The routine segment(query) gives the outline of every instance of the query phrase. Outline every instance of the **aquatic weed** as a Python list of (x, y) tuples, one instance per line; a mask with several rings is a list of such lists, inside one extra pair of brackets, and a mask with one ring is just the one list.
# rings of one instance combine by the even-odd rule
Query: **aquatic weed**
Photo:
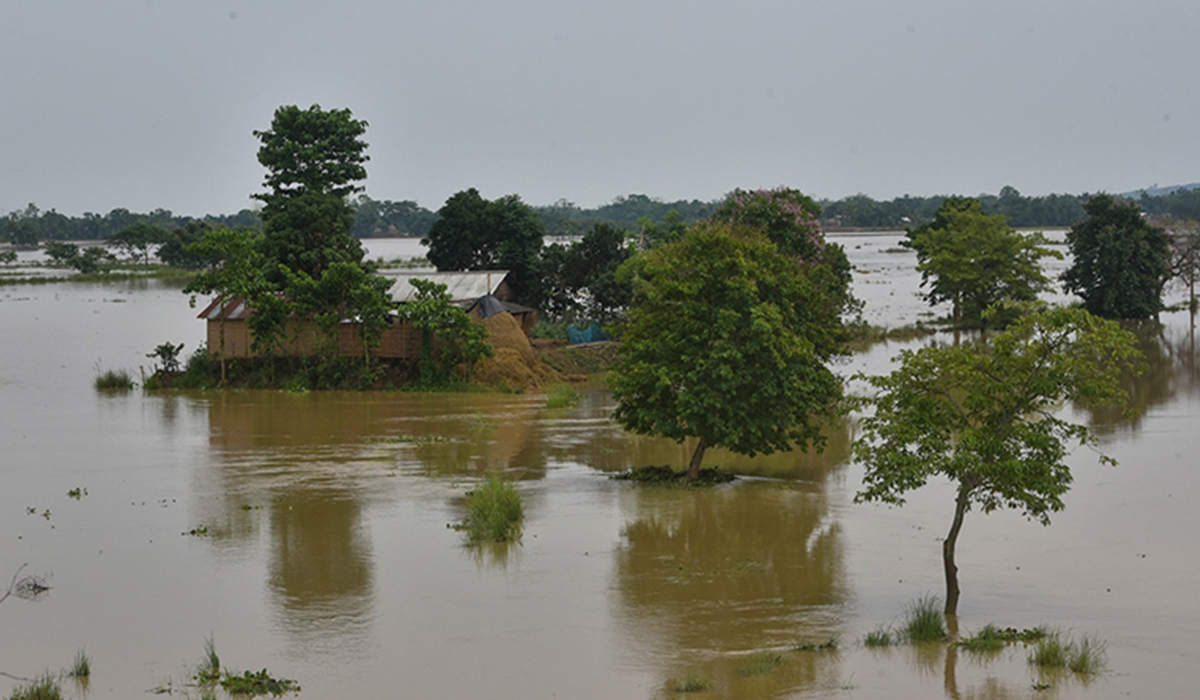
[(761, 651), (750, 655), (742, 666), (737, 669), (738, 676), (748, 677), (768, 674), (783, 665), (783, 660), (780, 654), (768, 651)]
[(948, 638), (940, 598), (932, 595), (924, 595), (904, 607), (904, 622), (902, 626), (903, 636), (910, 642), (920, 643), (925, 642), (944, 641)]
[(475, 489), (466, 493), (468, 517), (455, 528), (466, 532), (467, 545), (476, 545), (486, 542), (505, 542), (519, 539), (523, 510), (520, 495), (512, 484), (503, 480), (495, 471), (488, 473), (483, 483)]
[(881, 625), (874, 630), (867, 633), (863, 641), (864, 646), (869, 647), (884, 647), (891, 646), (896, 643), (896, 639), (892, 630), (888, 627)]
[(99, 390), (118, 391), (130, 390), (134, 387), (134, 383), (130, 374), (127, 370), (110, 370), (103, 371), (95, 378), (95, 388)]
[(802, 641), (793, 646), (793, 651), (807, 651), (811, 652), (832, 651), (837, 650), (839, 641), (836, 636), (828, 639), (822, 642)]
[(550, 409), (564, 408), (573, 406), (581, 400), (581, 396), (571, 385), (563, 383), (552, 385), (547, 393), (545, 408)]
[(673, 692), (680, 693), (687, 693), (704, 692), (710, 690), (712, 686), (712, 680), (701, 675), (696, 671), (690, 669), (684, 681), (668, 680), (667, 685)]
[(90, 676), (90, 659), (84, 649), (80, 648), (77, 652), (75, 660), (71, 668), (67, 671), (67, 675), (76, 678), (86, 678)]
[(241, 675), (228, 675), (221, 680), (220, 684), (229, 694), (253, 697), (270, 694), (275, 697), (279, 697), (287, 693), (300, 691), (300, 686), (295, 680), (271, 677), (265, 668), (257, 673), (245, 672)]
[(58, 680), (54, 675), (47, 672), (40, 677), (24, 685), (17, 686), (9, 697), (9, 700), (61, 700), (62, 696), (61, 688)]

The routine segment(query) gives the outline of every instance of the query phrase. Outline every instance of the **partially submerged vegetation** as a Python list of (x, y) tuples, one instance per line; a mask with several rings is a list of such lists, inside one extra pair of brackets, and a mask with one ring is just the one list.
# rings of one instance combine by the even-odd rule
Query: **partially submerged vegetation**
[(455, 528), (463, 532), (467, 546), (515, 541), (520, 539), (524, 512), (520, 495), (511, 483), (502, 479), (498, 473), (493, 471), (488, 473), (482, 483), (466, 494), (468, 514)]
[(1017, 630), (1011, 627), (1001, 628), (992, 623), (988, 623), (974, 635), (962, 638), (953, 642), (953, 646), (969, 651), (986, 653), (1000, 650), (1011, 644), (1019, 643), (1030, 644), (1038, 642), (1047, 636), (1046, 628), (1042, 626)]
[(122, 391), (131, 390), (134, 386), (134, 382), (128, 370), (122, 369), (117, 370), (109, 369), (98, 374), (94, 382), (95, 388), (99, 390)]
[(1028, 660), (1030, 664), (1043, 668), (1056, 668), (1065, 669), (1086, 676), (1098, 675), (1107, 669), (1107, 643), (1094, 636), (1085, 636), (1076, 641), (1057, 632), (1052, 632), (1043, 636), (1029, 653)]
[(713, 467), (700, 469), (697, 475), (693, 477), (686, 471), (676, 471), (668, 465), (636, 467), (614, 474), (610, 478), (621, 481), (630, 481), (638, 484), (651, 485), (695, 487), (706, 487), (730, 482), (736, 480), (737, 476), (729, 472)]

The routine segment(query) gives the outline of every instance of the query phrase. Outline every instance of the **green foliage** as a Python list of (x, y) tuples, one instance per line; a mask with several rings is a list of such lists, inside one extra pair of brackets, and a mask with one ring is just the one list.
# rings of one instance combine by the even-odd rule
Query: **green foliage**
[(744, 677), (748, 677), (768, 674), (783, 665), (783, 660), (781, 655), (777, 653), (768, 651), (762, 651), (751, 654), (737, 670), (738, 675)]
[(1001, 629), (992, 623), (988, 623), (976, 634), (956, 641), (953, 645), (971, 652), (989, 653), (999, 650), (1010, 644), (1021, 642), (1027, 644), (1034, 643), (1046, 637), (1047, 633), (1044, 627), (1029, 628), (1020, 630), (1010, 627)]
[(412, 277), (409, 282), (418, 290), (415, 298), (399, 308), (399, 317), (410, 322), (421, 334), (420, 387), (428, 389), (446, 385), (454, 380), (454, 370), (460, 363), (468, 370), (481, 360), (493, 356), (492, 347), (487, 342), (487, 331), (482, 325), (474, 323), (468, 313), (450, 303), (446, 285)]
[(881, 626), (867, 633), (863, 641), (864, 646), (869, 647), (885, 647), (893, 645), (897, 641), (893, 632), (889, 627)]
[(467, 518), (458, 525), (457, 529), (464, 531), (467, 544), (473, 546), (488, 542), (504, 542), (515, 541), (520, 538), (523, 510), (520, 495), (512, 485), (504, 480), (495, 472), (489, 472), (481, 485), (466, 494), (468, 513)]
[(428, 259), (441, 271), (497, 270), (504, 269), (512, 272), (511, 282), (514, 293), (519, 300), (534, 301), (531, 297), (538, 292), (538, 267), (545, 227), (535, 210), (514, 194), (491, 201), (484, 199), (475, 188), (453, 194), (438, 212), (440, 217), (431, 227), (428, 234), (421, 242), (429, 248)]
[(710, 220), (759, 229), (786, 254), (810, 261), (819, 259), (825, 246), (818, 220), (822, 208), (811, 198), (795, 189), (780, 187), (775, 189), (751, 191), (735, 189), (714, 213)]
[(230, 695), (254, 697), (269, 695), (279, 697), (289, 693), (296, 693), (300, 692), (300, 686), (295, 680), (272, 677), (265, 668), (256, 673), (246, 671), (241, 675), (227, 674), (219, 683)]
[(108, 243), (122, 249), (130, 258), (135, 260), (140, 257), (145, 264), (149, 264), (150, 247), (164, 243), (169, 239), (169, 232), (162, 227), (143, 221), (139, 221), (119, 231), (108, 238)]
[(18, 256), (16, 250), (8, 250), (0, 251), (0, 264), (11, 264), (17, 262)]
[(1065, 459), (1069, 442), (1094, 445), (1094, 436), (1086, 426), (1069, 422), (1054, 412), (1066, 400), (1089, 406), (1126, 402), (1126, 394), (1121, 387), (1122, 373), (1140, 371), (1140, 356), (1133, 334), (1077, 308), (1057, 308), (1023, 317), (988, 344), (934, 347), (900, 353), (900, 366), (889, 375), (866, 378), (877, 393), (861, 401), (875, 410), (861, 420), (861, 436), (854, 446), (854, 456), (865, 466), (864, 485), (855, 500), (904, 504), (904, 494), (925, 484), (932, 476), (944, 477), (958, 484), (955, 519), (943, 548), (947, 566), (947, 613), (953, 613), (958, 598), (953, 552), (963, 515), (973, 506), (986, 512), (1011, 507), (1047, 525), (1050, 513), (1063, 509), (1062, 497), (1072, 481)]
[(625, 428), (641, 434), (662, 435), (680, 442), (691, 435), (701, 439), (688, 471), (695, 476), (705, 449), (715, 445), (748, 455), (822, 444), (821, 421), (836, 414), (842, 383), (825, 365), (841, 349), (842, 333), (838, 302), (831, 300), (821, 265), (798, 265), (758, 231), (708, 223), (690, 231), (681, 241), (652, 249), (636, 258), (640, 270), (617, 364), (608, 378), (619, 405), (613, 417)]
[(95, 380), (95, 388), (99, 390), (131, 390), (134, 386), (134, 382), (128, 371), (123, 369), (119, 370), (115, 370), (109, 369), (99, 374)]
[(549, 409), (563, 408), (573, 406), (579, 402), (581, 398), (580, 395), (571, 384), (559, 383), (551, 386), (547, 392), (545, 407)]
[(47, 673), (40, 677), (23, 685), (16, 686), (8, 700), (62, 700), (62, 691), (58, 680), (53, 674)]
[(438, 217), (437, 214), (422, 207), (416, 201), (376, 201), (364, 194), (360, 194), (353, 204), (354, 212), (354, 226), (353, 235), (358, 238), (385, 237), (424, 237)]
[(293, 105), (278, 107), (269, 130), (253, 132), (262, 143), (257, 158), (268, 171), (263, 184), (271, 191), (252, 196), (263, 202), (262, 217), (265, 235), (263, 251), (267, 258), (294, 272), (317, 278), (334, 262), (359, 263), (364, 255), (360, 243), (350, 235), (354, 225), (354, 214), (347, 197), (363, 189), (355, 183), (366, 177), (367, 145), (360, 137), (365, 133), (367, 122), (353, 118), (349, 109), (322, 110), (318, 104), (306, 110)]
[(633, 253), (626, 240), (626, 234), (621, 228), (607, 224), (596, 224), (579, 240), (569, 245), (553, 244), (543, 249), (541, 254), (538, 298), (542, 311), (553, 319), (575, 319), (581, 316), (603, 322), (616, 318), (629, 306), (632, 290), (628, 280), (618, 278), (617, 270)]
[(834, 651), (838, 648), (839, 642), (837, 637), (833, 637), (821, 642), (799, 642), (792, 649), (796, 651), (807, 651), (811, 652)]
[(1060, 253), (1042, 247), (1046, 242), (1041, 234), (1023, 235), (1008, 227), (1002, 214), (983, 214), (979, 200), (953, 197), (938, 210), (934, 222), (910, 230), (904, 245), (916, 251), (926, 299), (932, 306), (949, 300), (952, 304), (955, 326), (975, 328), (1006, 324), (1012, 320), (1012, 314), (984, 315), (986, 310), (1001, 302), (1030, 302), (1036, 300), (1038, 293), (1049, 289), (1050, 280), (1041, 271), (1041, 259), (1047, 257), (1062, 258)]
[(203, 257), (192, 252), (189, 247), (200, 240), (206, 233), (215, 227), (206, 221), (189, 221), (184, 225), (166, 233), (165, 239), (157, 250), (156, 255), (164, 263), (172, 267), (187, 269), (198, 269), (204, 266), (206, 261)]
[(1088, 218), (1072, 227), (1067, 237), (1074, 262), (1062, 277), (1066, 290), (1080, 296), (1091, 313), (1107, 318), (1139, 319), (1154, 316), (1162, 309), (1161, 297), (1163, 288), (1171, 273), (1170, 241), (1165, 231), (1148, 223), (1142, 216), (1136, 204), (1121, 202), (1110, 195), (1100, 194), (1089, 199), (1085, 206)]
[(696, 670), (690, 670), (683, 681), (668, 680), (667, 685), (670, 690), (677, 693), (683, 693), (704, 692), (710, 690), (712, 686), (712, 681), (711, 679), (701, 675)]
[(53, 264), (60, 265), (69, 265), (71, 260), (80, 254), (78, 245), (71, 243), (66, 243), (55, 241), (48, 241), (43, 248), (46, 255)]
[(621, 481), (629, 481), (639, 484), (645, 484), (670, 486), (700, 487), (717, 485), (734, 481), (737, 477), (732, 473), (715, 468), (703, 468), (694, 476), (690, 475), (688, 471), (677, 471), (667, 465), (636, 467), (613, 474), (611, 479)]
[(911, 643), (919, 643), (941, 641), (945, 641), (948, 637), (945, 624), (945, 619), (940, 609), (941, 601), (935, 596), (927, 595), (917, 599), (905, 606), (901, 631), (904, 638)]
[(78, 649), (75, 659), (71, 667), (67, 672), (68, 675), (77, 678), (85, 678), (90, 677), (91, 672), (90, 663), (90, 659), (84, 649)]
[(1086, 636), (1077, 641), (1064, 637), (1058, 632), (1046, 634), (1028, 654), (1029, 664), (1045, 668), (1065, 668), (1082, 675), (1095, 675), (1103, 672), (1107, 666), (1107, 643), (1097, 638)]
[(161, 344), (155, 348), (153, 352), (147, 354), (147, 358), (157, 359), (161, 362), (163, 371), (169, 373), (178, 372), (180, 365), (178, 357), (185, 344), (174, 345), (169, 342)]

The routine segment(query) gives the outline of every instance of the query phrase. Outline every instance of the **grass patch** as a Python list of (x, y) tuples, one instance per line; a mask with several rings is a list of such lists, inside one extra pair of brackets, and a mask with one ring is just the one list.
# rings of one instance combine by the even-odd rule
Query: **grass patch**
[(77, 679), (90, 677), (90, 659), (83, 648), (77, 651), (74, 662), (71, 667), (66, 674)]
[(97, 376), (95, 380), (95, 388), (99, 390), (110, 390), (121, 391), (130, 390), (134, 387), (134, 383), (130, 373), (126, 370), (110, 370), (105, 371)]
[(767, 651), (762, 651), (750, 655), (742, 666), (737, 669), (738, 676), (748, 677), (768, 674), (784, 664), (781, 654)]
[(681, 682), (674, 679), (668, 680), (667, 685), (670, 690), (677, 693), (689, 693), (704, 692), (712, 689), (712, 682), (709, 678), (702, 676), (696, 671), (689, 671), (686, 677)]
[(548, 390), (545, 404), (545, 408), (551, 409), (564, 408), (573, 406), (580, 401), (581, 395), (569, 384), (560, 383), (552, 385)]
[(228, 675), (220, 681), (220, 685), (231, 695), (251, 697), (269, 695), (279, 697), (287, 693), (300, 692), (300, 686), (295, 680), (271, 677), (265, 668), (257, 673), (247, 671), (240, 675)]
[(734, 474), (722, 471), (714, 467), (701, 469), (697, 478), (693, 480), (688, 478), (686, 471), (675, 471), (669, 465), (637, 467), (614, 474), (609, 478), (622, 481), (630, 481), (641, 484), (647, 484), (691, 487), (696, 486), (711, 486), (730, 482), (738, 478)]
[(1062, 637), (1059, 633), (1050, 633), (1045, 635), (1029, 653), (1028, 660), (1030, 664), (1044, 668), (1064, 668), (1079, 674), (1090, 676), (1103, 672), (1107, 668), (1106, 642), (1095, 637), (1086, 636), (1077, 641)]
[(901, 631), (903, 636), (907, 641), (915, 643), (945, 641), (948, 637), (940, 597), (927, 595), (917, 599), (905, 606)]
[(888, 647), (893, 645), (897, 642), (896, 636), (890, 628), (881, 625), (881, 626), (867, 633), (863, 641), (864, 646), (869, 647)]
[(1046, 637), (1046, 631), (1044, 627), (1027, 628), (1019, 630), (1011, 627), (1005, 628), (1000, 628), (990, 622), (982, 628), (979, 632), (972, 636), (961, 639), (953, 643), (954, 646), (973, 652), (989, 652), (998, 650), (1007, 645), (1017, 643), (1032, 644)]
[(47, 673), (26, 684), (17, 686), (9, 697), (9, 700), (61, 700), (62, 694), (60, 685), (54, 674)]
[(502, 542), (515, 541), (520, 538), (523, 509), (520, 496), (512, 484), (503, 480), (496, 472), (489, 472), (481, 485), (466, 494), (468, 517), (455, 527), (459, 530), (464, 531), (467, 544), (472, 546), (487, 542)]
[(802, 641), (793, 646), (793, 651), (812, 652), (835, 651), (838, 647), (838, 640), (835, 636), (823, 642)]
[(211, 635), (205, 642), (205, 654), (200, 664), (196, 669), (195, 680), (202, 686), (211, 686), (220, 680), (221, 665), (219, 657), (215, 650), (215, 644)]

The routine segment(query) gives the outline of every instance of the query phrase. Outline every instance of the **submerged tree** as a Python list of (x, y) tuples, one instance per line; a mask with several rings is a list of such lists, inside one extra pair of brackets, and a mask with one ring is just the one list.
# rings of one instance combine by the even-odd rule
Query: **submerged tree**
[(1171, 273), (1170, 244), (1165, 230), (1147, 223), (1136, 204), (1122, 202), (1107, 194), (1100, 194), (1089, 199), (1085, 206), (1088, 218), (1072, 227), (1067, 237), (1074, 262), (1062, 277), (1066, 290), (1080, 296), (1091, 313), (1107, 318), (1135, 319), (1152, 317), (1162, 310), (1162, 290)]
[(932, 305), (950, 301), (954, 326), (980, 328), (989, 325), (1003, 325), (1012, 320), (1009, 314), (995, 313), (985, 316), (983, 312), (1001, 302), (1026, 302), (1036, 300), (1039, 293), (1048, 289), (1051, 282), (1041, 270), (1041, 259), (1047, 257), (1061, 258), (1061, 254), (1043, 247), (1046, 241), (1040, 233), (1024, 235), (1009, 227), (1003, 214), (984, 214), (980, 202), (972, 198), (951, 197), (938, 210), (934, 221), (909, 231), (904, 245), (916, 251), (926, 300)]
[[(1081, 309), (1058, 308), (1021, 318), (987, 344), (933, 347), (901, 352), (900, 366), (890, 374), (867, 379), (878, 393), (862, 401), (875, 410), (861, 420), (861, 436), (854, 446), (854, 455), (865, 467), (864, 484), (855, 501), (879, 501), (901, 506), (908, 491), (924, 486), (931, 477), (942, 476), (957, 484), (953, 521), (943, 545), (947, 616), (956, 614), (960, 594), (954, 551), (965, 514), (974, 506), (986, 512), (1009, 507), (1047, 525), (1052, 512), (1060, 511), (1072, 478), (1065, 460), (1070, 442), (1091, 446), (1095, 441), (1089, 427), (1059, 418), (1055, 410), (1066, 400), (1089, 406), (1126, 402), (1127, 396), (1120, 383), (1123, 371), (1140, 371), (1141, 363), (1134, 336), (1112, 321), (1102, 320)], [(1116, 464), (1111, 458), (1101, 455), (1102, 463)]]
[(837, 301), (831, 300), (822, 265), (803, 265), (784, 253), (758, 229), (709, 222), (694, 229), (677, 242), (658, 246), (639, 256), (633, 303), (622, 339), (620, 359), (608, 378), (618, 403), (614, 418), (625, 428), (641, 434), (662, 435), (680, 442), (689, 437), (700, 438), (688, 467), (689, 477), (697, 478), (706, 448), (723, 447), (747, 455), (822, 444), (821, 423), (836, 413), (842, 384), (826, 364), (838, 352), (842, 330)]

